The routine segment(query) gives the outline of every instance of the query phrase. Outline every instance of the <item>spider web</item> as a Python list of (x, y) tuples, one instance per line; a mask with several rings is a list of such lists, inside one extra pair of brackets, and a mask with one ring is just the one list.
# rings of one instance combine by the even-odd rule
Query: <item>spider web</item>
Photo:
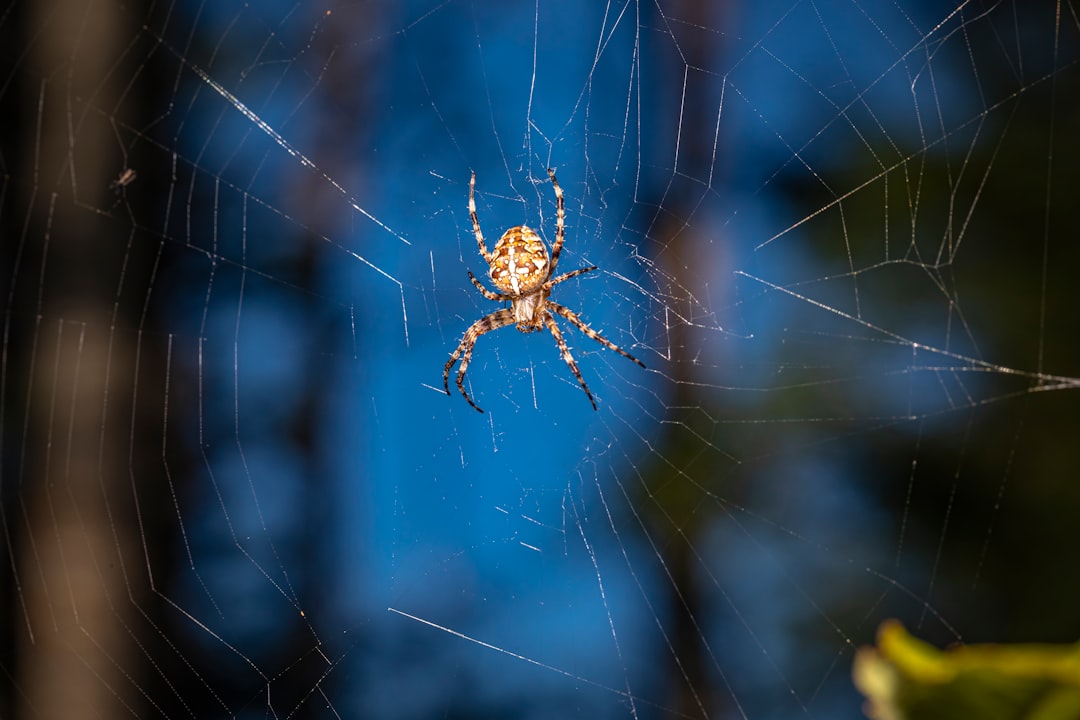
[[(1073, 3), (952, 2), (547, 3), (511, 7), (487, 2), (116, 4), (16, 3), (0, 14), (3, 54), (0, 212), (6, 298), (0, 371), (5, 637), (0, 715), (27, 717), (861, 717), (849, 665), (883, 619), (896, 617), (933, 643), (1073, 640), (1077, 636), (1078, 384), (1075, 220), (1078, 14)], [(467, 214), (469, 173), (477, 172), (477, 211), (490, 247), (506, 228), (525, 223), (553, 242), (556, 205), (546, 168), (554, 168), (566, 195), (566, 241), (557, 269), (600, 268), (557, 286), (552, 297), (648, 366), (645, 370), (560, 323), (599, 409), (595, 413), (548, 334), (502, 329), (479, 338), (465, 383), (484, 415), (441, 387), (441, 368), (471, 322), (497, 309), (466, 278), (485, 274)]]

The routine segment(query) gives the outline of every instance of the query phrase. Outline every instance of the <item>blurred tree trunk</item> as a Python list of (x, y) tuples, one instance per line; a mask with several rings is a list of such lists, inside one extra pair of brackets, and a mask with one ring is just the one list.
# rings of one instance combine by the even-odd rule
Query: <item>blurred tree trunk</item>
[(19, 217), (20, 235), (7, 238), (12, 303), (6, 310), (5, 331), (11, 330), (12, 372), (4, 378), (9, 428), (6, 452), (11, 461), (3, 479), (8, 536), (15, 565), (15, 584), (8, 611), (15, 637), (15, 708), (17, 716), (38, 718), (123, 717), (139, 710), (133, 675), (135, 646), (131, 618), (145, 569), (134, 524), (129, 459), (133, 439), (134, 333), (113, 314), (122, 276), (109, 249), (118, 241), (99, 220), (112, 202), (109, 182), (118, 178), (118, 140), (110, 125), (126, 80), (111, 68), (131, 37), (120, 5), (107, 0), (38, 0), (21, 8), (25, 20), (18, 48), (30, 48), (20, 72), (25, 103), (16, 153), (15, 202), (8, 208)]
[(724, 28), (728, 27), (727, 16), (738, 8), (689, 0), (678, 0), (666, 12), (681, 19), (677, 40), (683, 63), (656, 63), (666, 74), (652, 79), (656, 101), (646, 105), (662, 115), (649, 124), (662, 127), (677, 122), (680, 142), (678, 157), (662, 157), (677, 167), (668, 186), (656, 193), (656, 206), (664, 209), (650, 225), (655, 247), (664, 249), (655, 258), (661, 275), (672, 279), (671, 306), (679, 315), (669, 328), (671, 377), (676, 393), (667, 399), (669, 409), (656, 458), (665, 458), (652, 464), (645, 476), (649, 499), (634, 504), (651, 510), (647, 520), (669, 577), (666, 606), (672, 608), (667, 630), (672, 652), (667, 665), (668, 705), (673, 717), (724, 717), (735, 714), (717, 665), (717, 650), (710, 646), (708, 607), (704, 593), (702, 558), (695, 549), (702, 546), (702, 536), (722, 508), (702, 496), (701, 486), (710, 486), (730, 465), (721, 454), (703, 458), (700, 452), (702, 438), (715, 438), (714, 399), (706, 389), (718, 379), (701, 371), (721, 366), (715, 331), (701, 329), (717, 323), (717, 319), (702, 317), (703, 308), (695, 298), (718, 297), (708, 285), (710, 279), (724, 276), (730, 254), (705, 210), (713, 204), (698, 202), (702, 193), (724, 185), (721, 140), (716, 133), (721, 101)]

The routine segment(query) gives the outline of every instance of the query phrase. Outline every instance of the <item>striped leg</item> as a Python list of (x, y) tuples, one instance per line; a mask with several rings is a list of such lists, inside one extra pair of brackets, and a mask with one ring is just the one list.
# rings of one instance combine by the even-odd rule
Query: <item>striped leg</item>
[(448, 396), (450, 392), (448, 382), (450, 370), (460, 356), (461, 361), (456, 378), (456, 383), (459, 390), (472, 407), (480, 412), (484, 412), (469, 396), (465, 389), (463, 384), (466, 371), (471, 359), (473, 350), (478, 338), (485, 333), (501, 328), (514, 322), (514, 315), (512, 310), (508, 308), (497, 311), (482, 318), (469, 327), (458, 346), (444, 367), (444, 387)]

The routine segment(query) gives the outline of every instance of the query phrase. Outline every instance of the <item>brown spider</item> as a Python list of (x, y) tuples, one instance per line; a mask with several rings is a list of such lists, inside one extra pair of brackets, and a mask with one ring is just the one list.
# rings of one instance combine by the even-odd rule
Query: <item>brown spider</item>
[(598, 268), (593, 266), (578, 269), (553, 277), (563, 243), (565, 214), (563, 193), (552, 170), (548, 170), (557, 202), (556, 239), (549, 258), (547, 248), (536, 232), (524, 225), (507, 229), (489, 254), (478, 220), (474, 196), (475, 186), (475, 172), (471, 177), (469, 191), (469, 212), (480, 254), (489, 266), (489, 277), (501, 293), (491, 292), (469, 271), (468, 276), (477, 289), (491, 301), (510, 302), (511, 306), (492, 313), (475, 322), (469, 327), (444, 368), (444, 386), (449, 396), (449, 373), (455, 362), (461, 358), (456, 378), (457, 387), (472, 407), (483, 412), (468, 395), (463, 383), (476, 341), (483, 334), (514, 323), (519, 331), (528, 333), (545, 327), (551, 332), (564, 359), (577, 379), (595, 410), (597, 406), (551, 312), (559, 314), (593, 340), (644, 367), (643, 363), (589, 327), (571, 310), (549, 299), (552, 286)]

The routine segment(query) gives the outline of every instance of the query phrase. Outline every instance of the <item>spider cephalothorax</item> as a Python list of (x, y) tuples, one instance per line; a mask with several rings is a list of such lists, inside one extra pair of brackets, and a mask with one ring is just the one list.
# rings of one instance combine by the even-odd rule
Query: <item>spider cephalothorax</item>
[(547, 248), (536, 232), (524, 225), (511, 228), (504, 233), (490, 253), (487, 249), (476, 212), (475, 197), (475, 173), (471, 176), (469, 192), (469, 212), (480, 254), (488, 265), (490, 279), (501, 292), (497, 293), (486, 289), (470, 271), (469, 279), (485, 297), (493, 301), (510, 302), (511, 306), (487, 315), (470, 326), (444, 368), (444, 387), (449, 395), (449, 373), (455, 362), (461, 358), (456, 378), (457, 387), (472, 407), (482, 412), (465, 390), (463, 382), (477, 338), (487, 332), (515, 323), (521, 332), (531, 332), (546, 327), (552, 334), (564, 359), (577, 379), (595, 410), (596, 404), (554, 319), (553, 312), (562, 316), (590, 338), (644, 367), (643, 363), (586, 325), (573, 311), (548, 299), (553, 286), (581, 274), (596, 270), (596, 266), (585, 267), (553, 277), (564, 240), (565, 211), (563, 194), (553, 171), (548, 169), (556, 197), (556, 238), (549, 257)]

